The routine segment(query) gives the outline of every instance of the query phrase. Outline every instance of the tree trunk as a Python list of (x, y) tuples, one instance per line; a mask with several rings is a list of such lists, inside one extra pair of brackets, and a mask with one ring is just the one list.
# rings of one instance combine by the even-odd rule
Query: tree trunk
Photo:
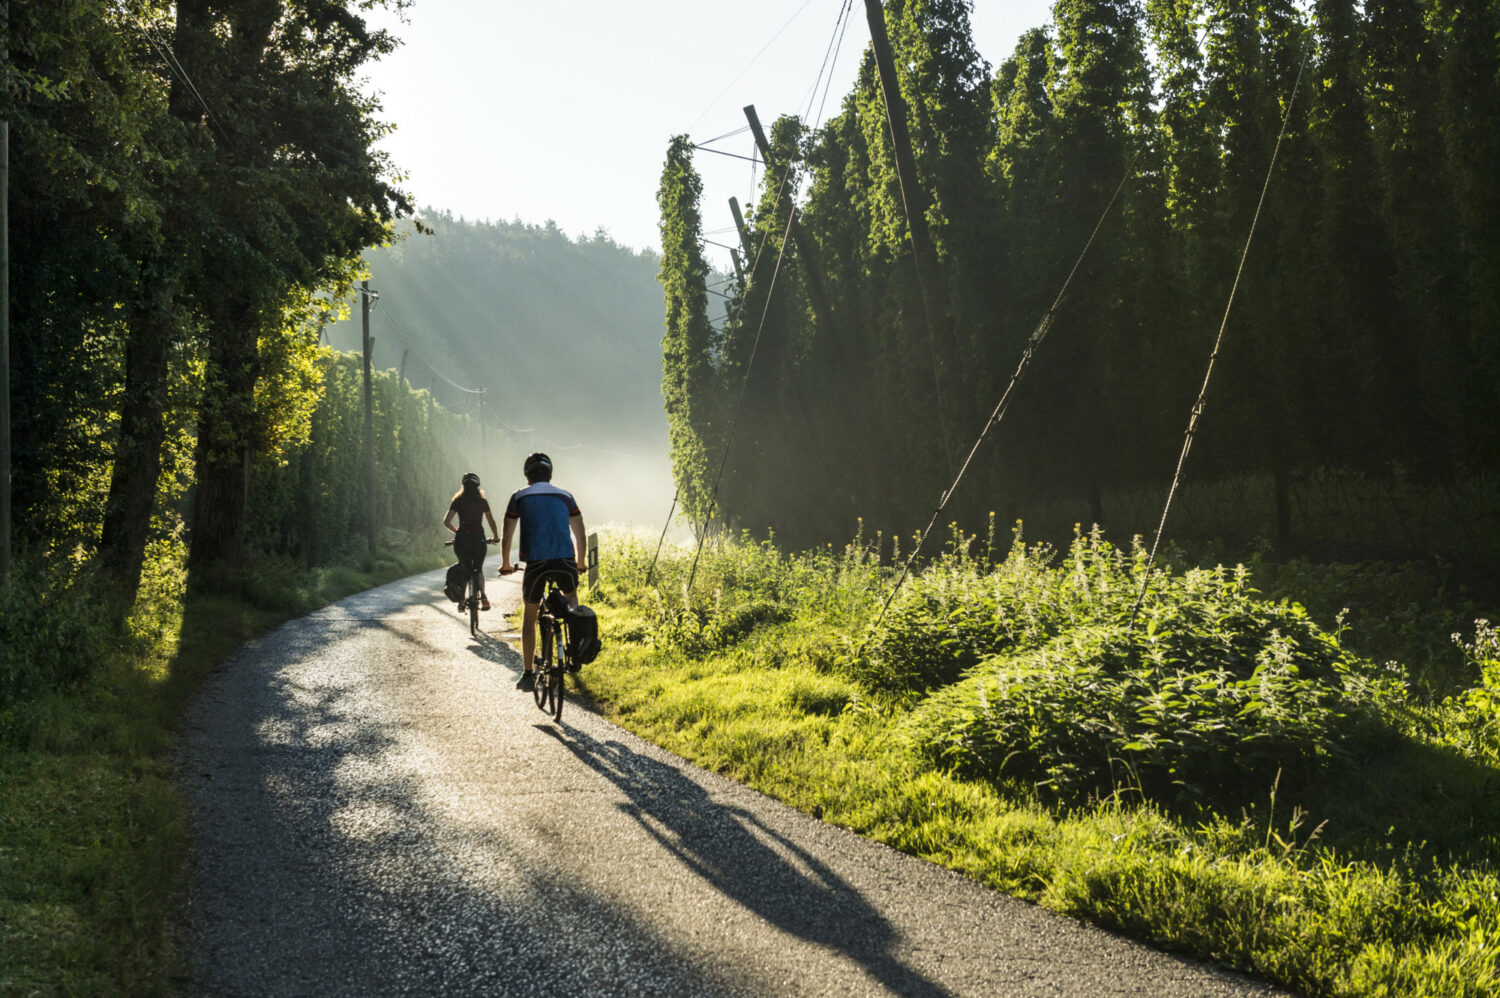
[(130, 317), (130, 338), (126, 347), (126, 366), (118, 442), (115, 449), (111, 480), (102, 531), (101, 560), (120, 598), (115, 611), (122, 616), (134, 602), (138, 590), (161, 465), (161, 449), (165, 434), (164, 416), (168, 392), (168, 359), (175, 328), (176, 278), (144, 273), (142, 279), (147, 292)]
[(190, 559), (195, 566), (219, 561), (233, 565), (244, 560), (250, 462), (256, 421), (254, 390), (258, 374), (258, 333), (260, 317), (252, 308), (233, 309), (233, 319), (217, 323), (211, 332), (208, 371), (199, 415), (197, 443), (195, 450), (196, 483), (191, 540)]

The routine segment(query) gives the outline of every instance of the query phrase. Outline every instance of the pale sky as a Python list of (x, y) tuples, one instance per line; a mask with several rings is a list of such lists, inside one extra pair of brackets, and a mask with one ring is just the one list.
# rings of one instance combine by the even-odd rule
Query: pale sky
[[(391, 25), (406, 44), (371, 70), (369, 86), (382, 93), (383, 117), (398, 128), (383, 144), (407, 177), (404, 185), (420, 205), (446, 209), (464, 217), (542, 223), (550, 219), (574, 237), (604, 227), (617, 242), (635, 248), (658, 248), (656, 192), (668, 140), (684, 131), (700, 142), (744, 127), (743, 105), (754, 103), (766, 127), (783, 113), (805, 113), (845, 0), (765, 0), (732, 4), (718, 0), (574, 0), (568, 3), (504, 0), (415, 0), (405, 25)], [(1010, 54), (1021, 32), (1050, 21), (1050, 2), (976, 0), (972, 21), (976, 47), (993, 68)], [(710, 239), (731, 242), (717, 231), (733, 226), (726, 200), (737, 195), (743, 205), (753, 199), (751, 163), (699, 151), (695, 162), (705, 179), (704, 227)], [(854, 0), (833, 68), (824, 117), (834, 114), (850, 88), (869, 34), (862, 0)], [(754, 141), (746, 133), (713, 145), (748, 157)], [(727, 268), (727, 256), (710, 248), (717, 263)], [(812, 101), (809, 121), (818, 119), (818, 101)]]

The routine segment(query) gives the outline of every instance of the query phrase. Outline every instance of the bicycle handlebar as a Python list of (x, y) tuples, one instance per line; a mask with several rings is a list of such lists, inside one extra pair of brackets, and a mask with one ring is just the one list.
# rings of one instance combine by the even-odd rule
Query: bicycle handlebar
[[(498, 539), (492, 539), (486, 538), (484, 542), (488, 545), (491, 545), (499, 543)], [(455, 540), (451, 540), (443, 543), (445, 547), (449, 547), (454, 546)]]

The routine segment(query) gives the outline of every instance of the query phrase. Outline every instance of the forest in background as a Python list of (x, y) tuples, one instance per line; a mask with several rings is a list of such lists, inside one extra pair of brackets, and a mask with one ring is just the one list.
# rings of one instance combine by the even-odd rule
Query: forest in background
[[(1495, 483), (1500, 385), (1500, 48), (1500, 7), (1489, 0), (1320, 0), (1308, 5), (1210, 0), (1059, 0), (1052, 24), (1028, 32), (996, 70), (972, 46), (966, 0), (890, 0), (884, 11), (917, 174), (906, 190), (924, 238), (908, 230), (885, 105), (871, 52), (837, 115), (820, 124), (783, 117), (770, 129), (771, 159), (740, 250), (746, 263), (726, 323), (712, 323), (698, 178), (685, 136), (670, 144), (659, 190), (667, 319), (664, 380), (675, 473), (688, 517), (772, 532), (795, 546), (851, 538), (858, 525), (910, 532), (926, 521), (1038, 330), (1034, 360), (947, 511), (974, 528), (990, 510), (1064, 536), (1072, 522), (1098, 522), (1117, 536), (1154, 530), (1287, 109), (1291, 106), (1170, 532), (1481, 559), (1496, 554)], [(793, 203), (813, 259), (792, 239), (776, 269)], [(1056, 311), (1052, 302), (1097, 224), (1099, 233)]]
[[(665, 424), (659, 391), (661, 315), (657, 254), (620, 247), (603, 231), (574, 240), (551, 223), (469, 221), (431, 210), (421, 217), (430, 234), (406, 231), (403, 237), (366, 255), (371, 287), (380, 293), (371, 317), (375, 368), (402, 370), (413, 386), (427, 389), (450, 410), (479, 415), (474, 389), (486, 389), (485, 416), (499, 430), (512, 432), (546, 422), (551, 432), (608, 448), (664, 444)], [(360, 316), (354, 311), (328, 328), (329, 342), (338, 349), (360, 349)]]
[[(519, 472), (525, 455), (539, 449), (555, 457), (559, 483), (576, 493), (590, 525), (605, 522), (661, 524), (671, 501), (665, 422), (660, 392), (662, 316), (657, 253), (620, 247), (603, 230), (574, 239), (554, 224), (466, 220), (441, 211), (423, 211), (421, 231), (401, 226), (399, 238), (366, 254), (371, 289), (378, 293), (370, 317), (374, 366), (431, 395), (444, 406), (484, 425), (483, 445), (465, 452), (469, 467), (479, 473), (493, 499), (524, 483)], [(353, 309), (327, 329), (328, 340), (337, 349), (361, 349), (360, 315)]]

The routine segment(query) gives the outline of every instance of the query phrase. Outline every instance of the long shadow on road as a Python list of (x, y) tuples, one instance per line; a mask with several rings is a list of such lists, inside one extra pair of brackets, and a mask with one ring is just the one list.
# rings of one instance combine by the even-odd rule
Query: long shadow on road
[(891, 953), (899, 936), (890, 922), (826, 864), (743, 808), (714, 801), (703, 786), (673, 767), (632, 750), (617, 740), (601, 741), (574, 727), (565, 736), (552, 727), (541, 727), (567, 747), (574, 756), (619, 788), (628, 799), (618, 806), (687, 867), (724, 894), (786, 933), (840, 952), (858, 964), (893, 993), (916, 998), (938, 998), (951, 993), (904, 964)]
[[(397, 705), (432, 692), (419, 672), (425, 643), (409, 634), (376, 683), (357, 638), (361, 631), (393, 629), (376, 615), (344, 611), (295, 623), (254, 642), (212, 680), (192, 712), (181, 758), (185, 788), (193, 805), (197, 843), (188, 935), (196, 965), (190, 993), (206, 995), (605, 995), (609, 994), (742, 995), (759, 990), (736, 974), (712, 965), (572, 877), (566, 867), (541, 864), (527, 829), (507, 823), (506, 812), (484, 810), (489, 800), (426, 766), (431, 741)], [(519, 664), (506, 645), (479, 641), (480, 657), (513, 669)]]

